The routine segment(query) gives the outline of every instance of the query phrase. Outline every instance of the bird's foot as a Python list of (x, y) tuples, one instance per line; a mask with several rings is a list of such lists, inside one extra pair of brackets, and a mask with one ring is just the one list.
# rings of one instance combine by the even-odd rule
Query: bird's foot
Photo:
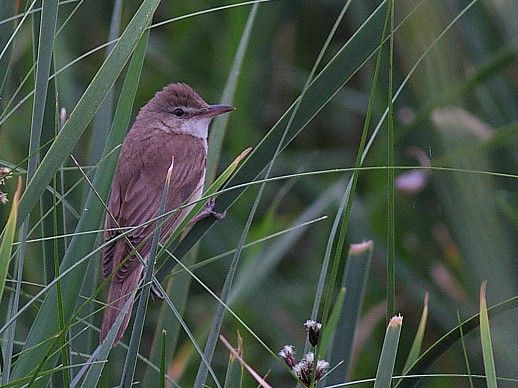
[(164, 294), (161, 291), (158, 287), (153, 281), (151, 284), (151, 295), (154, 302), (155, 300), (155, 298), (159, 300), (164, 300), (165, 298)]
[(213, 216), (219, 220), (222, 220), (226, 215), (226, 211), (222, 212), (222, 213), (214, 211), (215, 203), (215, 198), (211, 197), (201, 212), (196, 216), (192, 219), (191, 223), (193, 224), (209, 216)]

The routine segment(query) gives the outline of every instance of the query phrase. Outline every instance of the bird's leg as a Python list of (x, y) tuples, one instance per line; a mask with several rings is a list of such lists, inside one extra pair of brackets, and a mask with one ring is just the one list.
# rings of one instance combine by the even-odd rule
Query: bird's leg
[(165, 298), (164, 294), (159, 289), (155, 284), (153, 281), (151, 284), (151, 295), (154, 302), (155, 298), (156, 298), (159, 300), (164, 300)]
[(211, 215), (215, 217), (219, 220), (223, 219), (226, 214), (226, 210), (222, 213), (221, 213), (214, 211), (215, 203), (215, 198), (211, 197), (201, 212), (191, 220), (191, 224), (193, 224)]

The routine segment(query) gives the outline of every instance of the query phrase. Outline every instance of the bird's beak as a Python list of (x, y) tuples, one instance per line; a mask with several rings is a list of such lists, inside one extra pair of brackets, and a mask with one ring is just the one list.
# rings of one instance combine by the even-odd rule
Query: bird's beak
[(230, 105), (218, 104), (216, 105), (211, 105), (207, 108), (205, 110), (202, 115), (209, 118), (231, 111), (235, 109), (234, 107)]

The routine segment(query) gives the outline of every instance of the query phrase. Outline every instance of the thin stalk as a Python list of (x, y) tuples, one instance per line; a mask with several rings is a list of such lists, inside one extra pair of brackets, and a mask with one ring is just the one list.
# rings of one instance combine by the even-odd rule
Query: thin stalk
[[(63, 297), (62, 292), (61, 283), (59, 280), (56, 285), (57, 289), (58, 318), (59, 320), (59, 329), (61, 333), (60, 337), (61, 345), (61, 356), (63, 365), (65, 368), (63, 371), (63, 382), (65, 387), (70, 386), (70, 370), (68, 367), (70, 364), (69, 353), (69, 349), (67, 341), (67, 332), (65, 329), (65, 323), (63, 309)], [(54, 238), (53, 243), (54, 272), (58, 277), (59, 273), (59, 251), (58, 240)], [(55, 235), (58, 233), (57, 210), (56, 196), (54, 194), (53, 199), (53, 230)], [(54, 190), (57, 191), (57, 180), (55, 176), (53, 180)]]
[(389, 168), (387, 170), (388, 199), (387, 208), (387, 304), (386, 318), (387, 322), (395, 313), (395, 290), (396, 286), (395, 273), (395, 197), (394, 174), (394, 152), (395, 142), (393, 114), (393, 61), (394, 39), (394, 0), (389, 0), (390, 26), (389, 54), (388, 75), (388, 94), (387, 139), (387, 163)]
[(464, 338), (464, 335), (462, 327), (462, 322), (461, 320), (459, 311), (457, 310), (458, 327), (459, 327), (460, 336), (463, 352), (464, 359), (466, 367), (466, 370), (469, 377), (468, 377), (470, 388), (474, 388), (473, 380), (468, 356)]
[[(333, 228), (335, 230), (341, 218), (340, 232), (336, 245), (332, 268), (327, 281), (327, 288), (322, 315), (322, 322), (326, 322), (328, 317), (333, 295), (340, 262), (347, 232), (349, 220), (355, 193), (358, 177), (358, 173), (353, 173), (350, 180), (343, 197), (342, 202), (336, 216)], [(365, 154), (368, 150), (367, 145), (367, 135), (370, 124), (374, 102), (374, 96), (377, 86), (379, 76), (382, 54), (388, 22), (389, 13), (388, 10), (381, 37), (381, 43), (379, 47), (367, 110), (366, 116), (355, 163), (355, 169), (360, 169)], [(326, 256), (330, 256), (334, 237), (333, 233), (330, 237), (326, 251)], [(316, 319), (319, 305), (319, 301), (315, 300), (315, 304), (312, 313), (312, 319)], [(319, 280), (323, 286), (326, 277), (324, 273)], [(324, 323), (324, 332), (326, 326)]]

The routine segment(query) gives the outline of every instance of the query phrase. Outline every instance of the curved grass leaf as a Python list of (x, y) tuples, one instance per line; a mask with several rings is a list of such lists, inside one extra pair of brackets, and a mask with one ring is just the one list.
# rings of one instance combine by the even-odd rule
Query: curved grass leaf
[(480, 287), (480, 321), (481, 341), (487, 387), (492, 388), (497, 388), (496, 372), (493, 353), (493, 348), (492, 348), (488, 314), (487, 310), (486, 291), (487, 282), (485, 280)]
[[(247, 19), (230, 71), (220, 102), (227, 104), (232, 104), (235, 91), (237, 87), (238, 79), (243, 61), (251, 34), (259, 4), (257, 2), (252, 8)], [(222, 115), (215, 118), (213, 123), (208, 141), (207, 168), (207, 174), (206, 183), (211, 184), (215, 177), (226, 129), (229, 119), (229, 115)]]
[[(49, 85), (49, 75), (52, 61), (55, 31), (57, 22), (58, 0), (51, 0), (43, 3), (41, 17), (36, 64), (36, 72), (34, 101), (32, 110), (31, 127), (29, 143), (29, 156), (26, 179), (28, 188), (38, 166), (40, 142), (45, 115), (46, 105), (55, 105), (54, 101), (47, 103), (47, 93)], [(14, 295), (12, 307), (9, 311), (8, 317), (12, 317), (17, 313), (19, 306), (19, 299), (21, 291), (21, 284), (24, 268), (26, 245), (29, 227), (28, 211), (26, 215), (20, 213), (16, 223), (22, 224), (20, 236), (21, 243), (16, 260), (16, 289)], [(16, 328), (16, 324), (12, 324), (9, 328), (6, 335), (7, 342), (4, 373), (2, 377), (2, 383), (6, 384), (11, 366), (13, 348)], [(21, 210), (23, 198), (19, 205)], [(25, 196), (26, 190), (21, 197)]]
[(72, 388), (76, 387), (84, 374), (86, 374), (82, 383), (81, 386), (85, 388), (97, 386), (103, 370), (104, 366), (107, 361), (110, 352), (112, 348), (117, 334), (129, 307), (131, 300), (128, 300), (119, 314), (104, 340), (92, 354), (87, 361), (85, 365), (72, 380), (71, 387)]
[[(403, 376), (418, 376), (420, 377), (406, 378), (403, 379), (395, 386), (400, 387), (405, 387), (414, 386), (419, 382), (423, 375), (444, 353), (448, 349), (461, 338), (460, 327), (464, 336), (479, 326), (480, 314), (477, 314), (466, 320), (460, 325), (455, 327), (447, 333), (425, 351)], [(487, 309), (488, 317), (494, 317), (518, 307), (518, 296), (515, 296)]]
[[(123, 141), (130, 120), (131, 112), (147, 43), (148, 31), (141, 38), (129, 66), (125, 82), (122, 89), (109, 137), (105, 148), (104, 155), (111, 154), (98, 167), (94, 180), (94, 184), (97, 194), (104, 198), (108, 196), (113, 172), (115, 168), (118, 153), (110, 151)], [(12, 375), (19, 378), (26, 375), (42, 361), (50, 345), (46, 340), (53, 337), (58, 330), (55, 321), (52, 317), (56, 316), (57, 312), (55, 288), (53, 287), (50, 291), (28, 334), (24, 349), (28, 349), (43, 342), (42, 346), (38, 346), (18, 359)], [(60, 267), (60, 273), (72, 266), (82, 258), (89, 254), (96, 238), (96, 234), (83, 235), (79, 234), (72, 239)], [(96, 193), (90, 190), (82, 215), (76, 228), (78, 233), (99, 228), (104, 212), (104, 208), (98, 200)], [(82, 263), (63, 279), (62, 287), (68, 290), (67, 297), (64, 301), (65, 321), (70, 317), (78, 299), (80, 287), (76, 285), (82, 283), (87, 263)], [(147, 6), (144, 10), (152, 4), (157, 5), (155, 1), (150, 1), (143, 4)], [(142, 18), (141, 9), (135, 14)], [(119, 52), (114, 49), (107, 61), (114, 53)], [(134, 24), (130, 23), (134, 28)]]
[(417, 332), (403, 370), (405, 372), (413, 365), (418, 358), (420, 353), (423, 341), (428, 314), (428, 304), (429, 296), (428, 291), (425, 296), (423, 309)]
[(140, 39), (160, 2), (160, 0), (145, 0), (135, 14), (117, 43), (99, 70), (72, 112), (68, 120), (50, 148), (24, 193), (20, 202), (20, 219), (24, 219), (37, 202), (45, 188), (61, 164), (66, 160), (94, 115), (102, 101), (121, 72)]
[(16, 223), (18, 212), (18, 204), (22, 188), (22, 178), (19, 177), (16, 191), (13, 197), (8, 220), (2, 233), (3, 238), (0, 244), (0, 302), (1, 302), (6, 281), (10, 261), (13, 244), (16, 232)]
[[(191, 210), (163, 245), (157, 256), (157, 257), (166, 251), (168, 245), (179, 237), (181, 233), (196, 215), (200, 213), (209, 198), (215, 194), (229, 179), (239, 166), (242, 160), (246, 158), (252, 149), (248, 148), (235, 158), (235, 159), (225, 170), (212, 184), (205, 192), (200, 200), (194, 204)], [(169, 270), (168, 262), (167, 261), (157, 265), (158, 268), (156, 277), (159, 281), (164, 278)], [(195, 225), (208, 221), (213, 217), (206, 217)]]
[[(384, 23), (384, 18), (386, 11), (386, 1), (384, 1), (371, 15), (344, 46), (337, 53), (317, 76), (307, 89), (300, 103), (298, 111), (294, 118), (287, 134), (285, 146), (292, 141), (362, 65), (378, 48), (378, 40), (368, 38), (373, 34), (380, 36)], [(297, 103), (297, 100), (292, 105), (256, 147), (250, 156), (239, 169), (234, 177), (227, 182), (226, 187), (233, 186), (252, 181), (260, 174), (271, 161), (288, 122), (292, 111)], [(215, 220), (208, 219), (196, 224), (190, 232), (180, 243), (176, 248), (174, 252), (175, 257), (182, 258), (213, 224)], [(220, 212), (228, 208), (243, 193), (246, 187), (219, 195), (215, 210)], [(157, 275), (158, 280), (162, 280), (175, 265), (174, 261), (168, 260)]]
[(391, 383), (397, 351), (403, 318), (400, 315), (392, 317), (387, 328), (376, 375), (376, 379), (374, 384), (374, 388), (383, 388), (390, 387)]
[[(0, 17), (2, 20), (10, 19), (6, 21), (6, 25), (0, 28), (0, 47), (5, 47), (12, 33), (14, 25), (13, 20), (8, 17), (12, 16), (14, 13), (14, 2), (8, 1), (2, 1), (0, 4)], [(11, 55), (11, 48), (9, 47), (6, 55), (2, 58), (0, 58), (0, 95), (7, 77)], [(3, 111), (0, 107), (0, 112)]]
[(328, 320), (325, 324), (323, 329), (322, 338), (319, 344), (318, 349), (318, 355), (317, 359), (322, 359), (327, 352), (331, 343), (332, 338), (337, 334), (336, 330), (338, 327), (338, 323), (344, 306), (344, 302), (346, 293), (346, 288), (342, 287), (339, 292), (334, 306)]
[[(90, 164), (94, 164), (98, 162), (107, 139), (112, 120), (114, 99), (114, 88), (112, 87), (108, 92), (96, 113), (93, 121), (93, 129), (90, 142), (89, 161)], [(108, 39), (109, 42), (113, 42), (118, 37), (120, 28), (122, 8), (122, 0), (116, 0), (114, 3)], [(105, 48), (107, 57), (112, 50), (115, 43), (112, 43)]]

